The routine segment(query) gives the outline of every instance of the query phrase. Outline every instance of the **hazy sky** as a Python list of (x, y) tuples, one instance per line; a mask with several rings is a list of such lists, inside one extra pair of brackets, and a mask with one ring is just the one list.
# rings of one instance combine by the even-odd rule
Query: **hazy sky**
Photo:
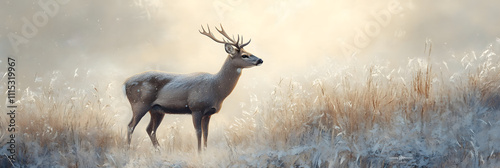
[[(5, 66), (6, 56), (18, 58), (18, 76), (23, 88), (31, 86), (37, 77), (49, 78), (54, 71), (60, 71), (61, 80), (74, 78), (76, 68), (79, 75), (87, 75), (89, 80), (104, 83), (113, 83), (117, 88), (129, 76), (147, 70), (160, 70), (178, 73), (187, 73), (201, 71), (217, 73), (226, 57), (223, 46), (198, 33), (201, 25), (209, 24), (211, 28), (222, 23), (229, 34), (239, 34), (253, 41), (244, 49), (265, 60), (262, 66), (245, 70), (235, 91), (225, 105), (230, 110), (239, 110), (241, 102), (247, 102), (251, 93), (255, 92), (265, 96), (282, 77), (302, 77), (309, 74), (312, 68), (326, 64), (340, 65), (349, 60), (358, 60), (361, 66), (378, 60), (394, 66), (404, 66), (409, 58), (424, 57), (424, 47), (427, 39), (433, 42), (433, 60), (439, 62), (447, 59), (453, 54), (459, 56), (471, 51), (481, 52), (491, 43), (497, 50), (500, 42), (499, 0), (444, 0), (440, 1), (422, 0), (383, 0), (379, 1), (363, 0), (281, 0), (274, 1), (220, 0), (197, 1), (189, 0), (164, 1), (158, 0), (109, 0), (105, 1), (61, 0), (38, 0), (34, 1), (0, 0), (0, 49), (1, 63)], [(78, 88), (80, 83), (68, 83)], [(4, 73), (4, 67), (0, 72)]]
[[(481, 50), (490, 43), (494, 43), (499, 35), (500, 21), (496, 18), (500, 13), (495, 7), (499, 6), (500, 2), (464, 0), (458, 1), (414, 1), (408, 0), (368, 1), (284, 0), (277, 1), (255, 2), (240, 0), (184, 1), (136, 0), (120, 1), (87, 1), (65, 0), (16, 1), (2, 0), (0, 8), (0, 32), (2, 57), (9, 54), (24, 60), (24, 65), (33, 64), (30, 68), (52, 71), (60, 68), (81, 66), (89, 68), (97, 62), (103, 66), (113, 64), (117, 66), (134, 67), (138, 69), (159, 68), (172, 71), (187, 72), (191, 70), (217, 71), (221, 61), (225, 56), (222, 46), (201, 35), (197, 32), (201, 24), (214, 26), (223, 23), (230, 34), (240, 34), (254, 40), (247, 48), (255, 54), (271, 61), (272, 66), (289, 67), (304, 66), (318, 61), (318, 57), (334, 57), (340, 59), (351, 56), (343, 50), (353, 45), (358, 56), (392, 56), (403, 59), (420, 55), (426, 39), (432, 39), (436, 52)], [(27, 42), (18, 44), (16, 52), (9, 39), (9, 33), (23, 37), (23, 26), (28, 22), (34, 26), (34, 19), (41, 23), (36, 28), (38, 32), (32, 33), (32, 29), (26, 29), (32, 37), (26, 38)], [(356, 38), (361, 39), (359, 43), (354, 42)]]
[[(197, 32), (201, 24), (215, 26), (222, 22), (229, 34), (240, 34), (247, 38), (252, 38), (252, 42), (246, 49), (265, 60), (266, 66), (253, 71), (268, 72), (265, 67), (282, 67), (272, 69), (302, 69), (320, 62), (325, 57), (331, 57), (338, 61), (346, 59), (356, 52), (355, 58), (392, 58), (395, 63), (400, 58), (405, 62), (408, 57), (422, 56), (426, 39), (432, 40), (436, 57), (445, 57), (448, 52), (458, 53), (473, 50), (483, 50), (489, 43), (494, 43), (500, 35), (500, 22), (497, 18), (500, 14), (496, 8), (500, 5), (498, 1), (475, 1), (471, 0), (451, 1), (413, 1), (409, 0), (369, 1), (283, 0), (278, 1), (254, 2), (243, 0), (183, 1), (136, 0), (120, 1), (87, 1), (65, 0), (16, 1), (2, 0), (0, 8), (0, 33), (2, 57), (12, 55), (22, 60), (24, 66), (29, 67), (30, 71), (48, 71), (81, 68), (118, 68), (129, 73), (150, 69), (159, 69), (178, 72), (205, 71), (217, 72), (225, 56), (223, 47)], [(27, 24), (35, 27), (36, 33)], [(276, 73), (286, 75), (286, 71)], [(22, 38), (27, 41), (17, 40)]]

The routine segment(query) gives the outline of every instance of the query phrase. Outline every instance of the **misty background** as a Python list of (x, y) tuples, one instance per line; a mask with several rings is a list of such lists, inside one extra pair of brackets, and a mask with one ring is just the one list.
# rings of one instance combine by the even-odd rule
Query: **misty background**
[[(7, 57), (16, 58), (18, 96), (27, 88), (36, 88), (41, 85), (56, 82), (55, 86), (77, 88), (87, 88), (91, 85), (107, 85), (117, 111), (117, 123), (123, 123), (124, 130), (131, 117), (131, 111), (122, 89), (123, 80), (134, 74), (149, 70), (158, 70), (176, 73), (204, 72), (217, 73), (227, 56), (221, 44), (215, 42), (199, 33), (200, 25), (210, 25), (211, 31), (222, 23), (228, 34), (239, 34), (253, 41), (244, 49), (265, 60), (262, 66), (244, 70), (237, 87), (224, 103), (222, 109), (213, 121), (215, 127), (226, 119), (231, 119), (245, 111), (251, 111), (256, 102), (265, 100), (281, 78), (290, 78), (307, 81), (313, 75), (355, 63), (361, 69), (372, 64), (380, 64), (391, 67), (404, 67), (411, 58), (427, 58), (424, 52), (426, 42), (432, 41), (431, 61), (438, 63), (473, 52), (480, 53), (490, 46), (497, 52), (500, 45), (499, 1), (489, 0), (482, 1), (466, 0), (453, 1), (449, 0), (438, 1), (390, 0), (377, 1), (361, 0), (352, 1), (338, 0), (284, 0), (257, 2), (246, 0), (173, 1), (143, 0), (78, 1), (74, 0), (58, 1), (52, 0), (28, 1), (2, 0), (0, 4), (0, 48), (1, 74), (5, 74)], [(23, 37), (23, 26), (27, 21), (33, 23), (34, 16), (40, 22), (32, 36), (16, 46), (12, 42), (12, 37)], [(52, 13), (45, 11), (40, 4), (49, 4)], [(6, 91), (6, 80), (4, 75), (0, 88)], [(149, 120), (147, 115), (140, 124), (144, 126)], [(182, 117), (178, 115), (169, 115), (164, 119)], [(186, 125), (191, 125), (190, 116), (183, 118), (188, 121)]]

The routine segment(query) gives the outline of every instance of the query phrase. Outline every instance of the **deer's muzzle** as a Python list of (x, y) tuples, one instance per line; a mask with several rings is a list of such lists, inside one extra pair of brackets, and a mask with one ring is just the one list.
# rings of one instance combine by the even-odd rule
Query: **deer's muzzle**
[(260, 58), (255, 65), (258, 66), (260, 66), (263, 62), (262, 58), (261, 60)]

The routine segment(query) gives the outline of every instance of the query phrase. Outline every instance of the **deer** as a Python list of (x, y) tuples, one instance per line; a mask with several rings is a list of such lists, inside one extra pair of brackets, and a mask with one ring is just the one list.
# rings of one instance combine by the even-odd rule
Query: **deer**
[(205, 73), (201, 72), (188, 74), (175, 74), (158, 71), (148, 71), (129, 77), (124, 83), (125, 93), (131, 105), (133, 116), (128, 126), (127, 139), (129, 147), (131, 143), (132, 134), (135, 128), (143, 116), (149, 111), (151, 118), (146, 130), (155, 148), (158, 148), (159, 144), (156, 135), (156, 131), (163, 119), (165, 114), (191, 114), (194, 127), (196, 132), (198, 152), (202, 151), (201, 138), (203, 134), (204, 149), (207, 148), (207, 140), (211, 116), (219, 112), (223, 102), (228, 95), (233, 91), (242, 73), (242, 69), (262, 65), (264, 61), (243, 49), (250, 43), (251, 39), (247, 42), (243, 44), (243, 36), (237, 35), (237, 39), (228, 35), (220, 23), (220, 29), (215, 27), (218, 32), (223, 36), (221, 40), (217, 39), (210, 30), (210, 28), (207, 24), (208, 33), (202, 25), (199, 32), (218, 43), (224, 44), (225, 51), (228, 55), (220, 70), (215, 74)]

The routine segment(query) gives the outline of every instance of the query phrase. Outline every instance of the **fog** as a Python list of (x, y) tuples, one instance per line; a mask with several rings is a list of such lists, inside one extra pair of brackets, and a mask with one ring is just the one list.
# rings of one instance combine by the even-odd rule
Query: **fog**
[[(244, 49), (265, 60), (262, 66), (244, 70), (237, 87), (224, 103), (220, 116), (229, 119), (251, 109), (252, 101), (264, 101), (281, 78), (294, 78), (305, 81), (312, 72), (326, 70), (317, 67), (336, 67), (355, 62), (361, 67), (377, 61), (392, 67), (405, 66), (409, 58), (425, 57), (425, 43), (432, 41), (432, 60), (438, 62), (449, 59), (453, 55), (460, 56), (471, 51), (482, 52), (491, 43), (497, 51), (500, 42), (499, 1), (487, 0), (434, 1), (392, 0), (375, 1), (361, 0), (354, 1), (300, 0), (286, 0), (257, 2), (244, 0), (178, 1), (143, 0), (79, 1), (74, 0), (60, 1), (51, 0), (29, 1), (1, 0), (0, 5), (0, 53), (3, 66), (7, 57), (17, 58), (17, 82), (21, 91), (28, 87), (35, 87), (57, 76), (69, 86), (77, 88), (86, 87), (91, 83), (110, 86), (117, 89), (111, 93), (122, 106), (124, 125), (130, 118), (131, 113), (124, 94), (120, 92), (122, 83), (128, 76), (148, 70), (158, 70), (176, 73), (204, 72), (217, 73), (227, 55), (222, 45), (198, 33), (201, 25), (209, 25), (211, 29), (222, 24), (228, 34), (241, 35), (253, 41)], [(74, 76), (88, 78), (88, 83), (74, 82)], [(2, 89), (5, 89), (5, 78), (2, 78)]]

